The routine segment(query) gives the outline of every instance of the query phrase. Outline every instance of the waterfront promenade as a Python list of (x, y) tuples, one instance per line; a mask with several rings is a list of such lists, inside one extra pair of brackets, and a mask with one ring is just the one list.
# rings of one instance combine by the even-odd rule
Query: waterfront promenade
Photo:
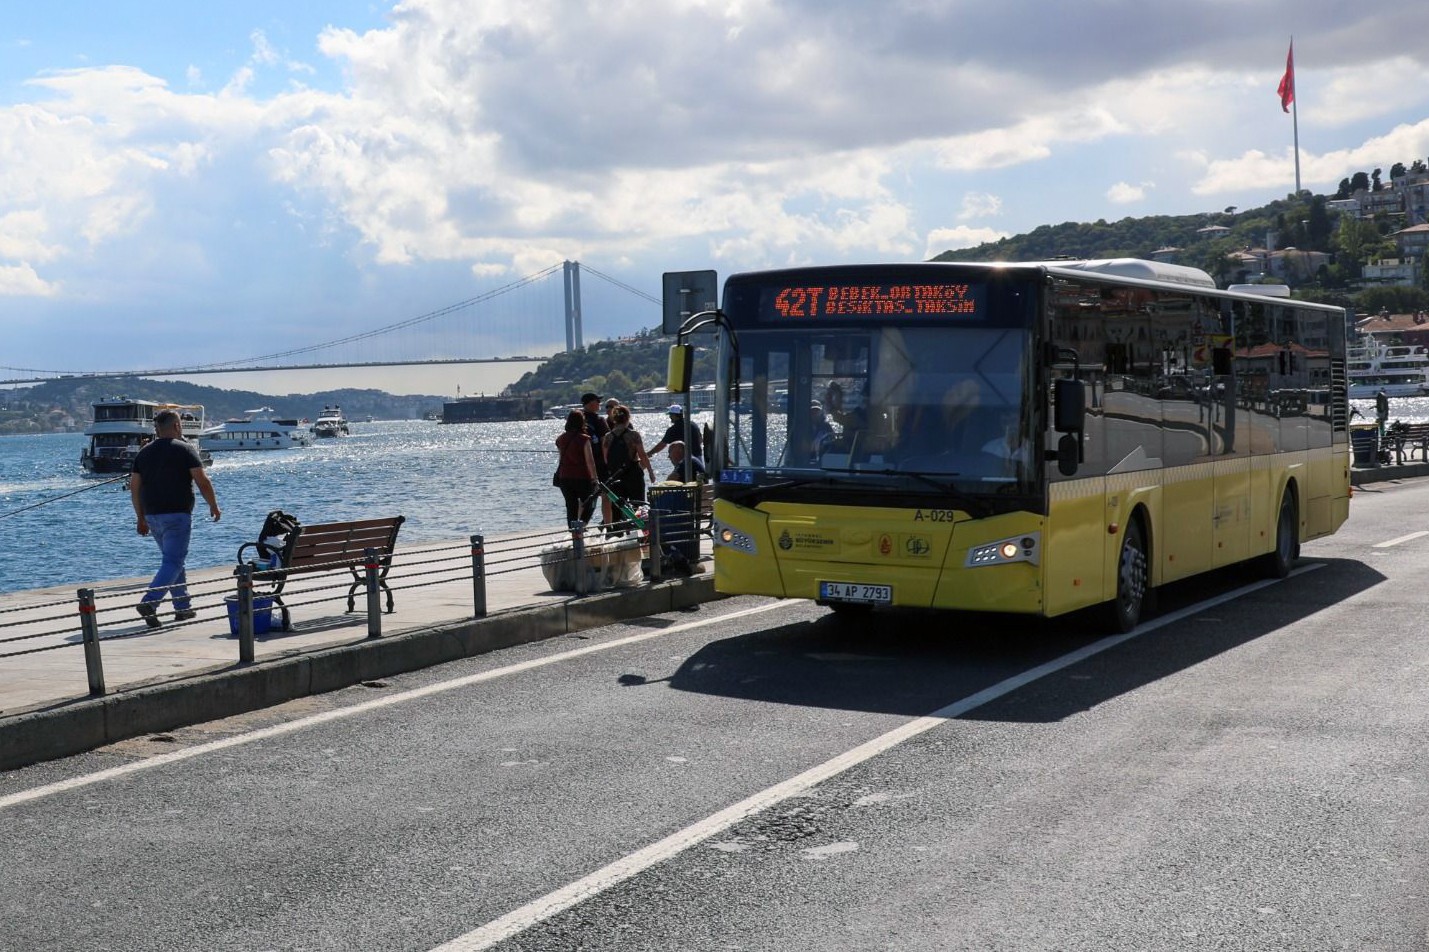
[[(694, 576), (582, 595), (552, 590), (534, 553), (544, 544), (562, 541), (566, 533), (553, 529), (545, 533), (489, 537), (489, 568), (484, 580), (486, 616), (476, 617), (471, 572), (458, 569), (402, 584), (401, 564), (420, 570), (443, 553), (466, 549), (468, 543), (398, 545), (394, 563), (395, 613), (381, 615), (381, 638), (371, 638), (360, 592), (357, 612), (345, 613), (345, 597), (304, 605), (295, 597), (293, 629), (256, 637), (254, 663), (239, 662), (239, 640), (232, 636), (221, 593), (233, 585), (231, 565), (202, 569), (191, 574), (199, 616), (192, 622), (149, 630), (131, 608), (137, 594), (121, 596), (100, 632), (106, 695), (91, 698), (73, 586), (22, 591), (0, 599), (0, 622), (67, 614), (74, 619), (47, 626), (59, 630), (51, 638), (0, 644), (0, 654), (32, 647), (64, 646), (0, 659), (0, 770), (72, 754), (123, 739), (213, 719), (513, 645), (562, 635), (624, 619), (694, 606), (715, 598), (707, 538), (701, 538), (701, 569)], [(1353, 470), (1355, 485), (1429, 476), (1429, 463), (1412, 463)], [(142, 588), (145, 578), (105, 583), (106, 590)], [(525, 551), (525, 556), (501, 558), (502, 548)]]
[(233, 566), (199, 569), (189, 574), (197, 619), (174, 625), (166, 608), (163, 628), (149, 629), (131, 607), (146, 578), (107, 581), (99, 593), (117, 592), (100, 629), (105, 695), (91, 696), (74, 585), (7, 594), (0, 603), (3, 632), (25, 632), (26, 618), (53, 635), (0, 645), (0, 654), (32, 649), (35, 653), (0, 658), (0, 769), (10, 769), (132, 737), (225, 716), (509, 646), (573, 632), (623, 619), (693, 606), (715, 597), (706, 539), (701, 540), (702, 560), (692, 576), (579, 595), (552, 590), (536, 555), (541, 547), (569, 540), (568, 534), (554, 530), (485, 539), (489, 568), (483, 580), (486, 614), (477, 618), (468, 543), (398, 545), (388, 580), (394, 589), (395, 612), (381, 614), (381, 637), (370, 637), (363, 593), (359, 591), (355, 613), (345, 613), (348, 575), (335, 576), (322, 600), (288, 597), (294, 615), (291, 630), (256, 636), (253, 663), (243, 664), (222, 597), (233, 585)]

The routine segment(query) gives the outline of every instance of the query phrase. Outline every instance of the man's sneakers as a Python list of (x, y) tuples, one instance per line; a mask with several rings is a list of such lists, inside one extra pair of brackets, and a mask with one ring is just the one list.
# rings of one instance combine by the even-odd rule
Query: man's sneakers
[[(158, 616), (158, 610), (157, 603), (151, 602), (141, 602), (136, 606), (136, 610), (150, 628), (158, 628), (162, 626), (162, 622)], [(196, 610), (190, 609), (175, 610), (173, 614), (175, 622), (183, 622), (195, 618), (197, 614)]]

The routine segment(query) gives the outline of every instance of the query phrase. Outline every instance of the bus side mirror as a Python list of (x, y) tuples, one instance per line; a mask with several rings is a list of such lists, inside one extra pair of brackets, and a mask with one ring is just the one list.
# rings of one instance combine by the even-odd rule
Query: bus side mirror
[(1054, 429), (1063, 434), (1059, 440), (1056, 453), (1059, 472), (1065, 476), (1075, 475), (1083, 458), (1083, 434), (1086, 411), (1085, 405), (1086, 391), (1084, 381), (1068, 378), (1059, 378), (1054, 381)]
[[(1216, 376), (1230, 376), (1233, 371), (1232, 351), (1228, 348), (1219, 348), (1212, 349), (1212, 373)], [(1285, 353), (1282, 351), (1282, 361)]]
[(670, 347), (667, 370), (667, 389), (672, 393), (687, 393), (690, 388), (693, 363), (693, 346), (686, 344), (675, 344)]
[(1054, 429), (1060, 433), (1081, 433), (1085, 426), (1085, 385), (1083, 381), (1067, 378), (1059, 378), (1054, 381)]

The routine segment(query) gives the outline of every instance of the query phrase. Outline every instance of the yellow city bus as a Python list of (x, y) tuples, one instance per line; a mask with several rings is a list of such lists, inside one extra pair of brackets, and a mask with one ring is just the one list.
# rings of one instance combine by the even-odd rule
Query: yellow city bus
[(1344, 310), (1263, 293), (1219, 289), (1202, 270), (1133, 259), (1013, 264), (929, 263), (816, 267), (737, 274), (726, 279), (720, 307), (689, 318), (671, 359), (671, 389), (685, 388), (693, 331), (712, 324), (718, 367), (713, 441), (705, 450), (713, 480), (714, 581), (719, 592), (810, 599), (844, 612), (897, 605), (1053, 616), (1100, 605), (1116, 630), (1132, 630), (1156, 586), (1252, 558), (1273, 577), (1290, 572), (1302, 542), (1334, 533), (1348, 515), (1349, 459)]

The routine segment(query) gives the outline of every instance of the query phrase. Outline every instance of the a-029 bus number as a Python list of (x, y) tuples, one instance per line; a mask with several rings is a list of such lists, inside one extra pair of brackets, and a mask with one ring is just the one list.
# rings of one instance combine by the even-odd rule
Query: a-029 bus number
[(833, 581), (819, 581), (819, 599), (823, 601), (873, 605), (890, 605), (892, 600), (892, 587), (888, 585)]

